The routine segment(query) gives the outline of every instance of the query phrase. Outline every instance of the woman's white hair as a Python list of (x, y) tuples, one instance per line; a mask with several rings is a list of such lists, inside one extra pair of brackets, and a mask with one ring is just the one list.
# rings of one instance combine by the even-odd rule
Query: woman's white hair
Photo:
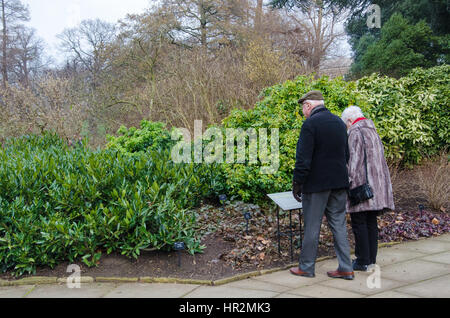
[(360, 108), (352, 105), (353, 106), (350, 106), (344, 110), (341, 116), (341, 119), (345, 122), (343, 123), (347, 123), (348, 120), (351, 120), (352, 122), (361, 117), (365, 117), (364, 116)]

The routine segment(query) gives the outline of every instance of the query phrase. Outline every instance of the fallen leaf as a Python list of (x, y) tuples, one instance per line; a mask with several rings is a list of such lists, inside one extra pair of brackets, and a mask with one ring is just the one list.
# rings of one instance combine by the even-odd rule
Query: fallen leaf
[(440, 222), (438, 219), (434, 218), (433, 218), (432, 222), (433, 224), (438, 225)]
[(444, 213), (446, 212), (446, 209), (443, 207), (442, 208), (441, 206), (440, 211)]
[(265, 256), (265, 253), (260, 253), (259, 256), (260, 260), (264, 260)]

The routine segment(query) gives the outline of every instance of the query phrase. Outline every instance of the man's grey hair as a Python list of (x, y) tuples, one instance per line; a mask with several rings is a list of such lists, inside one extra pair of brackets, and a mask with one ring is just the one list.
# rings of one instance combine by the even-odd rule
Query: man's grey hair
[(314, 107), (320, 105), (325, 105), (325, 102), (322, 100), (305, 100), (304, 103), (309, 103)]
[(360, 108), (356, 106), (352, 105), (353, 106), (350, 106), (344, 110), (341, 116), (341, 118), (347, 125), (347, 121), (350, 120), (353, 122), (357, 119), (363, 117), (365, 117), (364, 116)]

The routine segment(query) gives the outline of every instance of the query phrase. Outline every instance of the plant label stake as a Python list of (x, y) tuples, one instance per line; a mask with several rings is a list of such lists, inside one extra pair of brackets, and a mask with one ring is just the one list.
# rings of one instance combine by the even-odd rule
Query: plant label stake
[(420, 204), (418, 207), (420, 211), (421, 217), (422, 219), (423, 215), (424, 205)]
[(227, 199), (227, 196), (224, 194), (220, 195), (219, 196), (219, 200), (222, 205), (222, 207)]
[(176, 242), (174, 245), (174, 250), (176, 250), (178, 255), (178, 266), (181, 267), (181, 251), (184, 250), (185, 250), (185, 246), (184, 242)]
[(227, 200), (227, 196), (224, 194), (220, 195), (219, 196), (219, 200), (221, 205), (221, 209), (224, 210), (225, 201)]
[(246, 221), (246, 234), (248, 235), (249, 233), (248, 229), (249, 225), (249, 221), (252, 217), (250, 212), (248, 212), (244, 214), (244, 218)]

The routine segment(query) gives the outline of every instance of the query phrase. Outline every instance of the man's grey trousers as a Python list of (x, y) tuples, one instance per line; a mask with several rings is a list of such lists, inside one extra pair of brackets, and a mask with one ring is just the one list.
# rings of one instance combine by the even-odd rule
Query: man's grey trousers
[(315, 265), (323, 215), (325, 214), (334, 238), (334, 246), (339, 264), (338, 270), (345, 272), (353, 272), (350, 255), (350, 248), (347, 235), (346, 218), (346, 209), (347, 191), (345, 190), (332, 190), (323, 192), (307, 194), (302, 194), (302, 198), (304, 222), (304, 235), (300, 257), (299, 265), (299, 269), (310, 274), (315, 274)]

